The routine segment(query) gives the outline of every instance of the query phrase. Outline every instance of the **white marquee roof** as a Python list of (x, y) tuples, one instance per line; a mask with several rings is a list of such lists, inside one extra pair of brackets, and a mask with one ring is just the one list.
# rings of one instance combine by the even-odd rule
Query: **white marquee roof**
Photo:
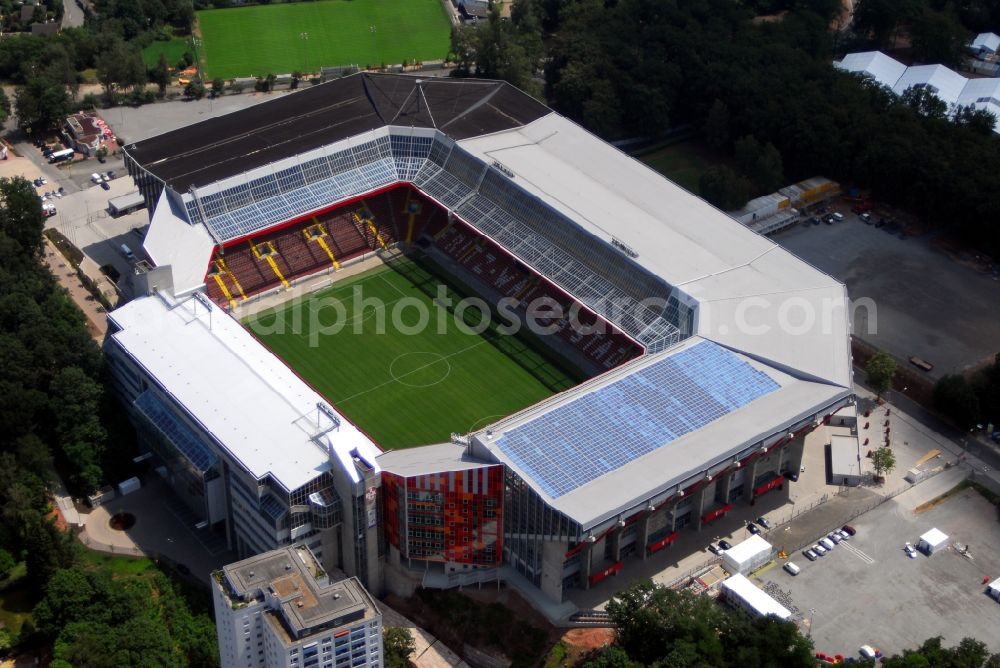
[(834, 62), (835, 66), (846, 71), (865, 75), (885, 86), (892, 89), (903, 75), (907, 67), (898, 61), (878, 51), (847, 54), (842, 61)]

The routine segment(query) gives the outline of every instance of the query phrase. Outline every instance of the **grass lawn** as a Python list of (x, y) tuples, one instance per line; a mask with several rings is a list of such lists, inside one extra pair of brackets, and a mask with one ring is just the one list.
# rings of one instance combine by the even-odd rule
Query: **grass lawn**
[[(503, 335), (492, 329), (477, 334), (432, 300), (440, 282), (422, 266), (403, 258), (393, 261), (392, 267), (380, 267), (335, 284), (301, 304), (290, 303), (260, 315), (247, 327), (329, 401), (384, 448), (400, 448), (447, 441), (451, 433), (467, 433), (575, 384), (569, 376), (514, 336)], [(321, 311), (310, 305), (332, 298), (344, 305), (341, 315), (330, 304)], [(320, 326), (330, 327), (337, 321), (344, 325), (340, 332), (316, 336)], [(418, 304), (428, 315), (427, 327), (418, 328)], [(298, 308), (301, 326), (293, 327)], [(310, 321), (319, 322), (310, 336)], [(456, 293), (448, 291), (455, 303), (460, 299)]]
[(204, 44), (203, 51), (207, 79), (290, 73), (294, 71), (317, 72), (322, 66), (397, 64), (405, 60), (430, 60), (444, 58), (449, 50), (450, 23), (439, 0), (322, 0), (314, 2), (264, 5), (198, 11), (197, 18)]
[(91, 550), (82, 550), (81, 562), (87, 566), (107, 571), (113, 576), (137, 576), (152, 570), (156, 570), (156, 566), (153, 561), (147, 558), (139, 558), (123, 556), (119, 556)]
[(179, 38), (175, 37), (167, 41), (155, 41), (143, 50), (143, 59), (147, 68), (152, 68), (157, 64), (160, 52), (164, 52), (168, 67), (176, 67), (178, 63), (181, 59), (185, 51), (190, 51), (193, 55), (194, 51), (188, 38)]
[(635, 156), (640, 160), (672, 181), (695, 194), (699, 194), (699, 181), (701, 174), (711, 166), (725, 162), (701, 144), (692, 140), (685, 140), (648, 153)]

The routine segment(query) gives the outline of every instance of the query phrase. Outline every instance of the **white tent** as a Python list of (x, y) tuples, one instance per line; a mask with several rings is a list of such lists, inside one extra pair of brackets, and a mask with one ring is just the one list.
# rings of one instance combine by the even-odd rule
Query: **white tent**
[(986, 51), (996, 53), (1000, 48), (1000, 36), (994, 33), (981, 33), (970, 43), (972, 48), (979, 51)]
[(742, 575), (736, 574), (723, 581), (722, 586), (724, 592), (725, 600), (735, 607), (739, 608), (755, 616), (764, 616), (773, 615), (783, 620), (791, 618), (791, 612), (777, 601)]
[(936, 528), (932, 528), (920, 537), (918, 548), (929, 556), (936, 550), (946, 544), (948, 540), (948, 536)]
[(759, 535), (754, 535), (726, 551), (723, 556), (723, 565), (726, 570), (733, 574), (750, 572), (770, 561), (774, 549), (772, 545)]

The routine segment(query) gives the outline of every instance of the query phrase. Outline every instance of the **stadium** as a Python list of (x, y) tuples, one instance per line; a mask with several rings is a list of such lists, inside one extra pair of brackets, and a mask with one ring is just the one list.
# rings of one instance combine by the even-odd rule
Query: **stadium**
[(125, 146), (127, 168), (149, 204), (151, 223), (133, 280), (137, 298), (111, 313), (106, 348), (120, 396), (159, 470), (198, 518), (199, 530), (219, 532), (242, 558), (296, 541), (307, 544), (323, 564), (357, 576), (375, 593), (506, 579), (555, 604), (617, 572), (631, 559), (657, 559), (687, 526), (692, 531), (797, 477), (805, 435), (853, 399), (846, 291), (835, 281), (506, 83), (361, 73)]

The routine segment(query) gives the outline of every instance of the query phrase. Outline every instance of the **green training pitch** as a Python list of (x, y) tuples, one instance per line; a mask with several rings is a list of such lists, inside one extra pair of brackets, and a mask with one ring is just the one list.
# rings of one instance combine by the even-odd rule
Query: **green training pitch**
[(432, 60), (446, 58), (450, 41), (450, 24), (440, 0), (322, 0), (314, 2), (287, 3), (198, 11), (197, 18), (203, 42), (204, 69), (207, 79), (291, 73), (295, 71), (318, 72), (320, 68), (355, 64), (360, 65), (400, 64), (405, 60)]
[[(442, 283), (422, 266), (403, 258), (337, 283), (299, 302), (290, 302), (245, 321), (246, 326), (314, 388), (384, 448), (395, 449), (447, 441), (452, 433), (468, 433), (576, 384), (573, 379), (516, 336), (500, 334), (494, 326), (478, 334), (470, 326), (479, 324), (478, 310), (470, 309), (457, 318), (454, 310), (441, 308), (433, 297)], [(427, 327), (417, 327), (421, 307), (428, 315)], [(337, 333), (321, 333), (322, 328), (332, 328), (336, 322), (342, 327)], [(445, 288), (454, 304), (461, 297), (449, 288)], [(334, 299), (343, 305), (343, 311), (332, 305)]]

